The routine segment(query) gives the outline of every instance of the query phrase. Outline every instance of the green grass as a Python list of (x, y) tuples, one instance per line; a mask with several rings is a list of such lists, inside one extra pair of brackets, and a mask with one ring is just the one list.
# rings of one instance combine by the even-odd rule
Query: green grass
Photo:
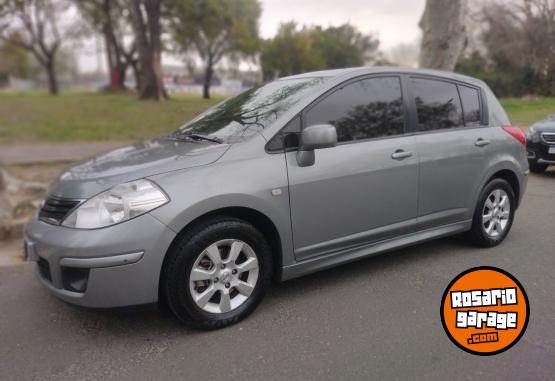
[(508, 114), (513, 124), (523, 127), (529, 127), (535, 122), (540, 120), (551, 114), (555, 114), (555, 98), (519, 99), (510, 98), (501, 100), (502, 105)]
[(221, 99), (204, 100), (199, 96), (187, 96), (173, 97), (168, 101), (138, 101), (134, 94), (65, 93), (55, 98), (42, 93), (0, 93), (0, 143), (8, 143), (38, 141), (58, 142), (65, 141), (137, 140), (159, 136), (167, 133), (178, 127)]
[[(197, 96), (174, 96), (171, 100), (162, 102), (140, 101), (132, 94), (65, 93), (55, 98), (43, 93), (33, 92), (31, 93), (0, 93), (0, 143), (7, 143), (41, 141), (52, 142), (76, 141), (131, 140), (139, 140), (158, 136), (170, 132), (221, 99), (204, 100)], [(555, 98), (540, 98), (531, 100), (511, 99), (503, 99), (502, 103), (513, 123), (525, 127), (555, 112)]]

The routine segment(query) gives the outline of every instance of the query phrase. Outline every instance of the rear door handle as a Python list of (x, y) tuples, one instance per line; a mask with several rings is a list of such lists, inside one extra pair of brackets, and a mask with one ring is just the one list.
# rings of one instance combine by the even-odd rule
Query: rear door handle
[(475, 146), (479, 147), (483, 147), (489, 145), (491, 141), (480, 138), (475, 141)]
[(400, 149), (396, 151), (391, 155), (392, 159), (399, 160), (401, 160), (412, 156), (413, 154), (412, 152), (401, 150), (403, 149)]

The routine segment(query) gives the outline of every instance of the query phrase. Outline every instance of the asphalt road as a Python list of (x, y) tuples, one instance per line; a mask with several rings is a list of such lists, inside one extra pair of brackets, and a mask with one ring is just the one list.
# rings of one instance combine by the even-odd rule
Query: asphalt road
[[(259, 379), (272, 380), (343, 379), (500, 380), (554, 380), (555, 371), (555, 171), (544, 175), (531, 177), (528, 190), (510, 235), (500, 247), (487, 250), (468, 247), (457, 236), (379, 256), (274, 286), (260, 307), (251, 317), (235, 326), (215, 332), (197, 332), (183, 327), (167, 312), (91, 312), (71, 307), (49, 296), (34, 277), (34, 265), (26, 264), (0, 268), (0, 380), (50, 379), (63, 380), (89, 379), (94, 380), (193, 379), (198, 380)], [(508, 351), (496, 356), (484, 357), (467, 354), (450, 342), (440, 325), (439, 308), (443, 291), (451, 279), (466, 269), (481, 265), (491, 265), (507, 270), (520, 280), (529, 296), (531, 312), (528, 328), (521, 341)]]

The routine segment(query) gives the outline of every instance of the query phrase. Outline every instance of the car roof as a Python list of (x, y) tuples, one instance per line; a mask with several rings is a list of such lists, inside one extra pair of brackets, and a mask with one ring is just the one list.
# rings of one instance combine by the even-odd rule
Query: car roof
[(477, 85), (483, 85), (482, 81), (475, 78), (464, 75), (451, 72), (437, 70), (408, 68), (391, 66), (376, 66), (374, 67), (360, 67), (340, 69), (325, 70), (306, 73), (280, 78), (280, 80), (296, 79), (320, 77), (334, 78), (332, 77), (345, 77), (345, 79), (353, 78), (358, 76), (385, 73), (398, 73), (418, 75), (429, 75), (453, 80), (465, 82)]

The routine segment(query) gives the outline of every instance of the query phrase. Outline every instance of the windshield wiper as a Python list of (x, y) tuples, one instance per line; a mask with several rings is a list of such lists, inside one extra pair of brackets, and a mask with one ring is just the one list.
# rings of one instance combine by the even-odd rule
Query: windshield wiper
[(175, 133), (171, 135), (172, 138), (180, 140), (187, 140), (187, 139), (199, 141), (207, 141), (216, 143), (221, 144), (223, 143), (223, 140), (219, 138), (215, 137), (211, 137), (204, 135), (199, 134), (183, 133)]

